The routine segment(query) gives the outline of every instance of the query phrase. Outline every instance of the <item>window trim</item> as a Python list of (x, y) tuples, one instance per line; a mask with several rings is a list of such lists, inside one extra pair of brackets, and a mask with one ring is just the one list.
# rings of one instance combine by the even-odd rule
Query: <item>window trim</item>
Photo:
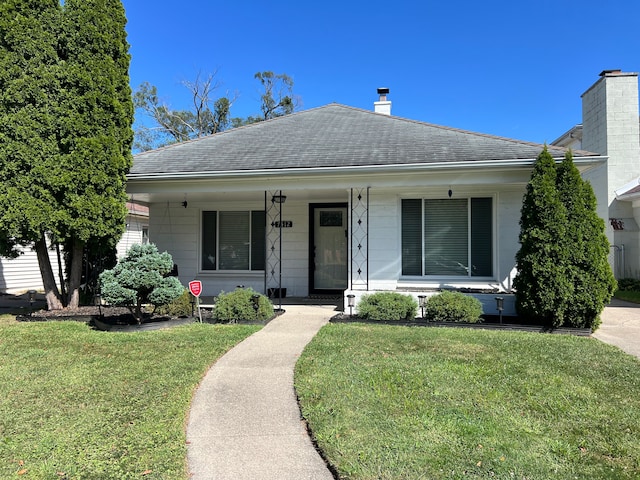
[[(399, 207), (400, 213), (398, 216), (400, 237), (399, 242), (400, 275), (399, 281), (444, 281), (461, 283), (495, 281), (497, 277), (498, 265), (498, 241), (497, 193), (485, 193), (480, 192), (456, 196), (457, 199), (466, 199), (468, 212), (467, 225), (471, 226), (472, 221), (471, 214), (471, 199), (476, 198), (491, 198), (491, 233), (492, 237), (491, 248), (492, 261), (491, 263), (492, 275), (488, 276), (456, 275), (424, 275), (425, 247), (424, 224), (425, 220), (424, 211), (424, 204), (425, 200), (447, 200), (446, 197), (435, 195), (404, 195), (399, 198)], [(421, 221), (420, 230), (421, 240), (420, 244), (421, 252), (421, 259), (420, 268), (423, 275), (409, 275), (401, 273), (403, 269), (402, 232), (403, 227), (402, 220), (402, 204), (403, 200), (419, 200), (421, 203)], [(471, 228), (468, 227), (467, 232), (468, 243), (467, 248), (467, 253), (470, 264), (472, 245), (471, 239), (472, 235)]]

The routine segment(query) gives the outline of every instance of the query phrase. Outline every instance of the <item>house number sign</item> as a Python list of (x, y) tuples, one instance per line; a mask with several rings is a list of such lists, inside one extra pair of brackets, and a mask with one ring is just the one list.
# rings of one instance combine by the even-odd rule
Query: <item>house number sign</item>
[(272, 225), (276, 228), (292, 228), (293, 224), (293, 222), (289, 220), (284, 220), (282, 221), (275, 221)]

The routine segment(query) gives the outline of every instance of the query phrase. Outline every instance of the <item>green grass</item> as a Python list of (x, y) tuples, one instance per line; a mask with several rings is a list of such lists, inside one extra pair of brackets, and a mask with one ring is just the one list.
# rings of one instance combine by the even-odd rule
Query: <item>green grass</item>
[(640, 361), (594, 339), (573, 336), (457, 329), (419, 328), (355, 324), (331, 324), (323, 328), (305, 350), (296, 368), (295, 383), (302, 410), (321, 449), (343, 479), (461, 479), (486, 478), (509, 479), (640, 479)]
[(109, 333), (91, 330), (86, 324), (72, 322), (18, 323), (3, 315), (0, 319), (0, 478), (53, 479), (161, 479), (174, 480), (187, 478), (185, 428), (189, 406), (194, 390), (209, 366), (228, 349), (259, 328), (255, 326), (217, 326), (206, 324), (193, 324), (160, 331), (129, 333)]
[(619, 290), (615, 292), (614, 297), (619, 299), (636, 303), (640, 303), (640, 292), (636, 291), (627, 291)]

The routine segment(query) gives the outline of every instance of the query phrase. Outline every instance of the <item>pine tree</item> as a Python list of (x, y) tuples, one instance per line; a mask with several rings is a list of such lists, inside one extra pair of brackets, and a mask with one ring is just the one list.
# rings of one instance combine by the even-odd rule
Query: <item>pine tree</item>
[(591, 185), (583, 180), (573, 162), (572, 153), (568, 152), (557, 170), (557, 187), (561, 200), (567, 211), (567, 240), (571, 246), (567, 249), (568, 276), (573, 285), (573, 293), (566, 311), (566, 320), (569, 325), (576, 327), (593, 328), (598, 326), (600, 313), (611, 298), (616, 287), (616, 282), (608, 262), (609, 244), (605, 232), (604, 222), (596, 213), (596, 199)]
[(537, 159), (523, 201), (520, 224), (521, 229), (519, 239), (521, 247), (516, 256), (517, 273), (513, 283), (516, 294), (516, 307), (519, 315), (527, 320), (542, 321), (549, 327), (559, 327), (565, 322), (567, 306), (574, 292), (572, 283), (569, 278), (567, 265), (568, 247), (566, 240), (567, 236), (567, 213), (556, 187), (557, 174), (554, 160), (545, 147)]

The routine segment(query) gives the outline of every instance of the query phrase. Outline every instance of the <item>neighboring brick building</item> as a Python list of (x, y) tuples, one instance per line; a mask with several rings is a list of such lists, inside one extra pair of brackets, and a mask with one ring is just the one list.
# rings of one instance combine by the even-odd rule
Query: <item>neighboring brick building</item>
[(638, 73), (626, 73), (619, 70), (606, 70), (599, 74), (601, 78), (582, 95), (582, 124), (574, 127), (551, 144), (598, 153), (608, 157), (607, 163), (584, 176), (588, 179), (603, 176), (599, 169), (605, 170), (606, 183), (593, 182), (598, 199), (607, 199), (606, 204), (602, 202), (598, 209), (600, 215), (607, 222), (607, 234), (612, 247), (612, 261), (616, 278), (629, 277), (640, 278), (640, 121), (638, 93)]

